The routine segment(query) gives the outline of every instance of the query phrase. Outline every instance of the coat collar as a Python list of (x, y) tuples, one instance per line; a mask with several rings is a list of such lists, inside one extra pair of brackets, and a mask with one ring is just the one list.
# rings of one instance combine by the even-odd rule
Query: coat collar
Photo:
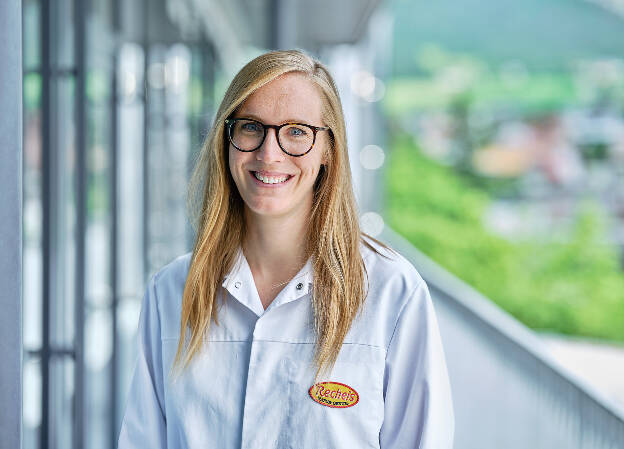
[(301, 298), (307, 295), (311, 292), (313, 283), (313, 274), (312, 259), (310, 258), (293, 279), (283, 286), (282, 289), (265, 311), (262, 305), (253, 277), (250, 267), (244, 254), (241, 247), (239, 246), (232, 269), (225, 277), (222, 285), (231, 295), (235, 299), (259, 316), (269, 312), (270, 310), (290, 302)]

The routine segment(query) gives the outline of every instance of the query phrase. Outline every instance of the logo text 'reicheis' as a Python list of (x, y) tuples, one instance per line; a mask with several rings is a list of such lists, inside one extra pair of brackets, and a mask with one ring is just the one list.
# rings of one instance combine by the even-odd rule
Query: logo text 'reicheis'
[(354, 406), (359, 400), (359, 396), (355, 389), (345, 384), (337, 382), (320, 382), (310, 386), (309, 393), (313, 400), (322, 405), (335, 408), (344, 408)]

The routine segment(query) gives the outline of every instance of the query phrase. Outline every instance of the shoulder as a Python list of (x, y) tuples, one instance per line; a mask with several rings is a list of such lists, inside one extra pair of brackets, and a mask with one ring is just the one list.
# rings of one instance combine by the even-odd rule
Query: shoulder
[(368, 247), (363, 241), (360, 246), (368, 280), (366, 298), (361, 321), (354, 333), (354, 339), (360, 340), (379, 347), (387, 347), (402, 311), (410, 301), (422, 302), (426, 300), (427, 294), (421, 294), (427, 291), (425, 282), (413, 264), (402, 255), (395, 250), (386, 248), (371, 239), (364, 237), (372, 248)]
[(390, 247), (386, 248), (375, 241), (367, 237), (362, 237), (372, 248), (368, 247), (363, 241), (360, 246), (362, 257), (365, 264), (370, 283), (391, 285), (407, 294), (414, 291), (418, 287), (426, 284), (418, 271), (411, 262), (396, 250)]
[(190, 264), (192, 253), (188, 252), (175, 258), (155, 272), (150, 279), (148, 285), (148, 299), (154, 302), (158, 314), (161, 327), (161, 338), (166, 339), (174, 339), (178, 338), (179, 332), (179, 323), (181, 312), (182, 298)]
[(178, 256), (155, 272), (153, 276), (154, 282), (156, 285), (165, 283), (185, 281), (188, 273), (192, 253), (190, 252)]
[(165, 301), (170, 302), (169, 298), (174, 297), (174, 298), (181, 297), (188, 273), (192, 253), (188, 252), (177, 257), (162, 267), (153, 274), (150, 280), (150, 287), (153, 288), (158, 302), (161, 303)]

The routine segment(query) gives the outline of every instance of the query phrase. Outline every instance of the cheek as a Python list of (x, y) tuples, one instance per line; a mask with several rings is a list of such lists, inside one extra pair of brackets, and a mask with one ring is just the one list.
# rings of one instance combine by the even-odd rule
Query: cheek
[(307, 160), (306, 168), (301, 170), (306, 171), (306, 174), (314, 179), (317, 177), (320, 170), (321, 164), (326, 163), (323, 153), (324, 148), (320, 145), (319, 148), (314, 148), (314, 150), (320, 150), (316, 154), (312, 155), (315, 156), (308, 161)]
[(301, 176), (306, 183), (310, 183), (314, 181), (317, 177), (320, 166), (315, 163), (313, 164), (307, 164), (304, 166), (300, 166)]
[(236, 153), (240, 153), (232, 148), (231, 144), (228, 148), (229, 148), (228, 153), (228, 157), (229, 161), (230, 169), (231, 170), (235, 169), (238, 159), (238, 156), (240, 156)]
[(245, 154), (231, 148), (230, 146), (228, 159), (229, 161), (229, 170), (232, 176), (235, 180), (242, 175), (240, 175), (241, 170), (240, 166), (244, 163)]

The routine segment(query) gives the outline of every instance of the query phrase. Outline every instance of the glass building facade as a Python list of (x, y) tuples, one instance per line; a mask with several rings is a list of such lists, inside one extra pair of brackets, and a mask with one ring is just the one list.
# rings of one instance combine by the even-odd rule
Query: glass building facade
[[(353, 150), (354, 180), (364, 185), (371, 171), (362, 169), (357, 152), (365, 144), (378, 144), (374, 104), (364, 100), (353, 87), (352, 72), (374, 69), (379, 42), (369, 38), (369, 21), (378, 1), (350, 1), (331, 7), (331, 2), (320, 2), (315, 21), (329, 24), (323, 32), (310, 25), (310, 10), (303, 3), (274, 0), (195, 3), (190, 0), (142, 0), (137, 2), (61, 0), (22, 0), (20, 7), (21, 48), (12, 50), (21, 60), (22, 172), (10, 182), (21, 183), (21, 226), (12, 227), (7, 236), (18, 236), (23, 258), (0, 276), (21, 275), (21, 318), (18, 312), (0, 318), (3, 327), (22, 337), (21, 372), (2, 371), (21, 384), (21, 425), (10, 434), (26, 448), (115, 448), (136, 353), (136, 330), (146, 281), (153, 272), (192, 247), (193, 236), (185, 205), (187, 183), (191, 168), (214, 117), (215, 109), (229, 78), (250, 58), (268, 48), (304, 48), (331, 66), (341, 90)], [(328, 23), (337, 14), (344, 15), (344, 22)], [(12, 293), (8, 301), (20, 296)]]
[(136, 324), (147, 275), (190, 247), (191, 235), (184, 209), (185, 186), (191, 163), (212, 117), (215, 76), (218, 69), (212, 44), (200, 34), (171, 23), (164, 2), (139, 2), (135, 6), (116, 1), (84, 2), (69, 0), (26, 0), (23, 4), (23, 279), (23, 448), (115, 447), (134, 357)]

